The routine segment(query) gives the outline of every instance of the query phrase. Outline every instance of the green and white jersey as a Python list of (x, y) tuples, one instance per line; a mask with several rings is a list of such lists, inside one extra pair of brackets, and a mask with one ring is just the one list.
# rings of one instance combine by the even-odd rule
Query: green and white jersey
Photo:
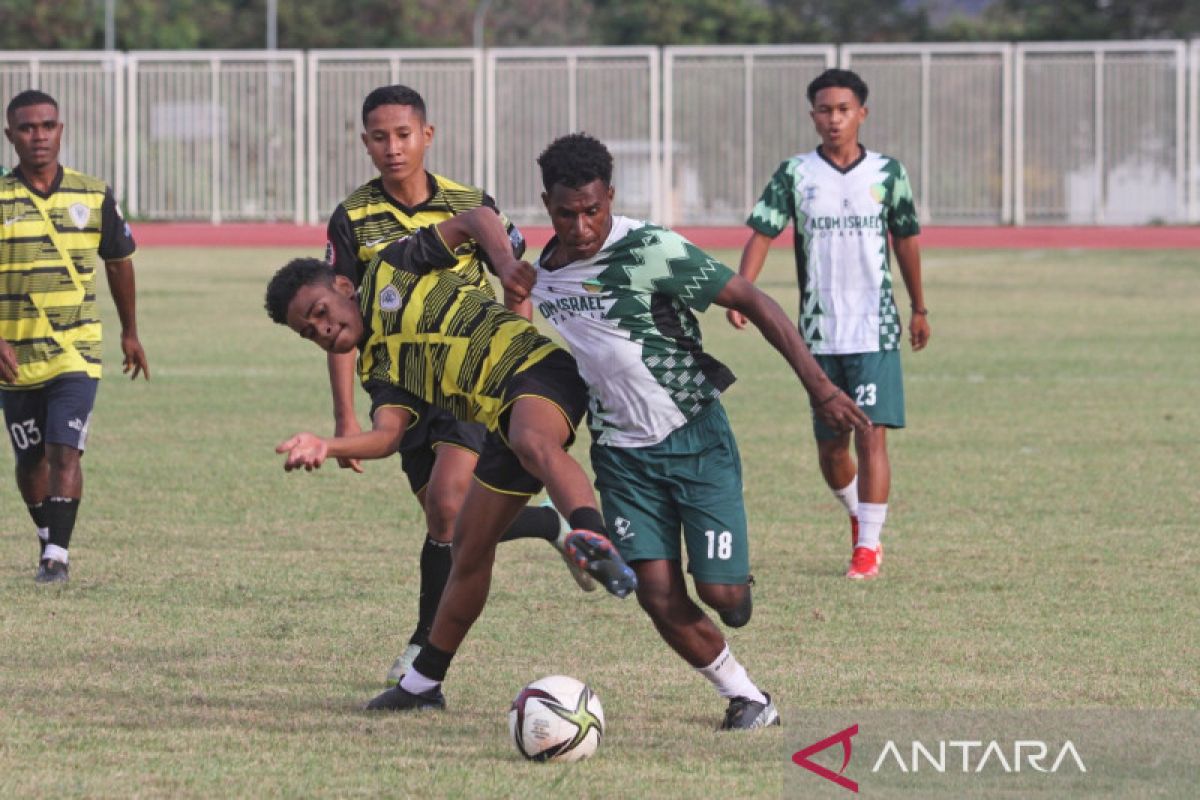
[(643, 447), (656, 444), (697, 416), (735, 380), (732, 371), (702, 350), (701, 331), (692, 310), (704, 311), (735, 273), (678, 234), (645, 222), (614, 215), (611, 231), (597, 255), (551, 270), (542, 265), (557, 245), (556, 238), (547, 244), (537, 265), (539, 274), (531, 297), (539, 310), (566, 341), (589, 388), (589, 425), (596, 443), (620, 447)]
[(908, 176), (901, 162), (863, 148), (860, 158), (843, 170), (829, 162), (818, 149), (784, 160), (768, 183), (746, 223), (754, 230), (774, 238), (794, 219), (797, 275), (801, 293), (799, 330), (814, 354), (847, 354), (899, 349), (901, 326), (894, 302), (888, 233), (899, 238), (917, 235), (920, 231)]

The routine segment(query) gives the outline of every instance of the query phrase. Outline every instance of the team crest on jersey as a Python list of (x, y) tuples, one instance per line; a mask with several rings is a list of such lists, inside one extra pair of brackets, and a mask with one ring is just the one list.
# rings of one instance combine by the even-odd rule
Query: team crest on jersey
[(818, 192), (818, 187), (814, 185), (810, 185), (804, 188), (804, 197), (806, 202), (810, 203), (816, 200)]
[(872, 198), (876, 203), (882, 203), (886, 196), (886, 190), (883, 184), (874, 184), (870, 186), (869, 191)]
[(83, 229), (86, 225), (91, 215), (90, 209), (84, 203), (74, 203), (68, 207), (68, 213), (76, 228)]
[(379, 307), (382, 311), (391, 312), (397, 311), (401, 308), (402, 300), (399, 290), (393, 285), (387, 285), (379, 292)]

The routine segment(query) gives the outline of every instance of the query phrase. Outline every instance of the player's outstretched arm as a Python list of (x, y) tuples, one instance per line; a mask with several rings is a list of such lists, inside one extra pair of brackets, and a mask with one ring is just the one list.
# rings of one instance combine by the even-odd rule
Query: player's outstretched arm
[(387, 406), (376, 409), (372, 430), (345, 436), (322, 437), (306, 432), (298, 433), (278, 445), (275, 452), (285, 455), (284, 470), (289, 471), (303, 468), (307, 471), (317, 469), (329, 458), (377, 459), (387, 457), (396, 452), (412, 414), (406, 408)]
[(481, 206), (438, 223), (437, 228), (444, 242), (452, 249), (472, 240), (483, 250), (499, 277), (505, 293), (505, 304), (512, 308), (526, 300), (537, 276), (531, 264), (517, 259), (514, 255), (512, 243), (501, 219), (494, 210)]
[(136, 316), (136, 297), (134, 271), (132, 259), (125, 258), (105, 262), (106, 272), (111, 295), (117, 310), (121, 325), (120, 341), (123, 354), (123, 372), (130, 373), (131, 379), (136, 379), (140, 373), (148, 381), (150, 377), (147, 358), (138, 336)]
[[(771, 245), (771, 238), (764, 234), (754, 230), (744, 247), (739, 265), (738, 274), (751, 283), (755, 282), (763, 267)], [(727, 318), (731, 325), (740, 330), (745, 327), (747, 319), (743, 314), (735, 309), (731, 308), (727, 310)]]
[(923, 293), (920, 254), (917, 237), (894, 237), (892, 242), (897, 261), (911, 304), (911, 317), (909, 325), (910, 341), (913, 350), (918, 351), (924, 348), (928, 343), (931, 333), (927, 317), (928, 311)]
[(739, 312), (756, 325), (767, 339), (784, 357), (792, 367), (808, 394), (815, 413), (834, 430), (845, 431), (852, 428), (863, 431), (870, 429), (871, 422), (852, 399), (834, 385), (819, 366), (793, 324), (781, 307), (770, 297), (756, 288), (740, 275), (734, 275), (713, 301), (719, 305)]
[[(349, 436), (362, 432), (355, 412), (354, 395), (356, 353), (352, 351), (344, 354), (334, 353), (327, 353), (328, 370), (332, 396), (335, 427), (334, 432), (335, 437)], [(338, 467), (351, 469), (357, 473), (362, 473), (361, 460), (354, 458), (338, 458)]]

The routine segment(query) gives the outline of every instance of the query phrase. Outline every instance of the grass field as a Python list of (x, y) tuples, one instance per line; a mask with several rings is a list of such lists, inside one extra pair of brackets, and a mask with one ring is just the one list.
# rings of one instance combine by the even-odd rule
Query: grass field
[[(934, 339), (923, 354), (904, 352), (910, 428), (891, 437), (894, 478), (883, 579), (863, 586), (840, 578), (848, 554), (845, 519), (819, 478), (804, 397), (782, 362), (755, 332), (734, 333), (716, 310), (705, 318), (707, 346), (741, 376), (726, 400), (742, 449), (757, 587), (752, 625), (730, 634), (733, 648), (758, 682), (776, 697), (786, 725), (751, 735), (717, 734), (724, 703), (661, 643), (634, 601), (579, 593), (550, 547), (525, 541), (501, 547), (491, 601), (450, 671), (446, 715), (369, 716), (358, 708), (378, 691), (414, 620), (416, 563), (423, 529), (397, 460), (372, 463), (361, 477), (329, 467), (313, 475), (283, 473), (272, 446), (296, 430), (330, 427), (323, 355), (268, 319), (261, 307), (265, 279), (292, 252), (161, 249), (138, 256), (141, 332), (154, 373), (149, 385), (120, 379), (114, 325), (109, 326), (108, 368), (85, 461), (87, 486), (71, 553), (72, 581), (65, 590), (34, 588), (34, 532), (10, 478), (0, 486), (0, 797), (390, 796), (395, 797), (779, 797), (794, 744), (790, 728), (809, 709), (1196, 708), (1200, 700), (1196, 540), (1200, 503), (1200, 360), (1196, 351), (1200, 269), (1194, 252), (927, 252), (926, 290)], [(523, 683), (550, 672), (574, 675), (594, 685), (610, 724), (597, 758), (571, 767), (525, 764), (507, 741), (506, 706)], [(761, 283), (792, 314), (796, 303), (789, 253), (776, 250)]]

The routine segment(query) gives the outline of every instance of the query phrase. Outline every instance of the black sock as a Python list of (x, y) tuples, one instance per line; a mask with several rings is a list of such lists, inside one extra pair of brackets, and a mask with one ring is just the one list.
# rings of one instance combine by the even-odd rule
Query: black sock
[(591, 531), (609, 537), (606, 528), (602, 515), (597, 509), (584, 506), (572, 511), (568, 516), (569, 523), (573, 529), (581, 529)]
[(431, 644), (427, 643), (414, 661), (413, 669), (425, 677), (439, 682), (444, 681), (446, 673), (455, 654), (444, 651)]
[(43, 554), (45, 549), (48, 539), (42, 539), (41, 530), (49, 527), (46, 517), (46, 508), (45, 510), (46, 499), (35, 504), (27, 506), (28, 511), (38, 530), (38, 538)]
[(502, 535), (499, 541), (503, 542), (524, 538), (541, 538), (553, 543), (557, 538), (560, 532), (559, 516), (553, 508), (542, 506), (525, 506)]
[(427, 536), (423, 546), (420, 558), (420, 589), (417, 627), (410, 638), (410, 644), (425, 645), (445, 586), (452, 566), (452, 544), (438, 542)]
[(49, 531), (49, 543), (65, 549), (69, 549), (69, 543), (74, 529), (80, 498), (50, 497), (43, 507), (44, 518)]

